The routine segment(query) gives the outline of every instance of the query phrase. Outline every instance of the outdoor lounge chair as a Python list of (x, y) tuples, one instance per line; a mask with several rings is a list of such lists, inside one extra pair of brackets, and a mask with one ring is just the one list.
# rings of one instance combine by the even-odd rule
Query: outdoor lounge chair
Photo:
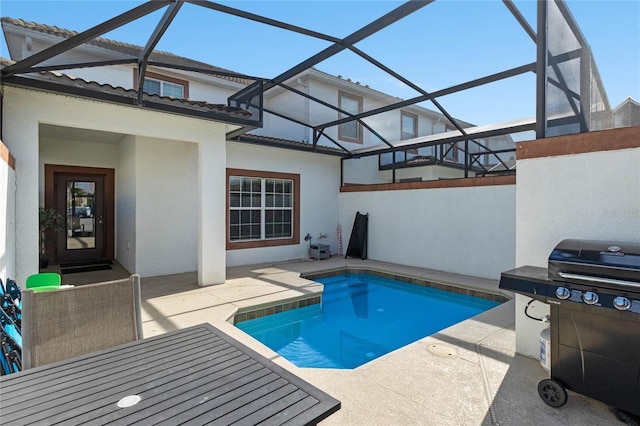
[(22, 323), (23, 354), (22, 367), (26, 369), (113, 347), (122, 344), (142, 339), (142, 327), (140, 309), (140, 275), (132, 275), (129, 279), (65, 288), (56, 291), (36, 292), (28, 289), (22, 292)]

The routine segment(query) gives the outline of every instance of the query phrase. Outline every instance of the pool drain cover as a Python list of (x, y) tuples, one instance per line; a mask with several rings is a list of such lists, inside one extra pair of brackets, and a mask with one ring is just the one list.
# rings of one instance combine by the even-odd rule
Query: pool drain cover
[(450, 346), (439, 344), (433, 344), (428, 346), (428, 350), (432, 353), (439, 356), (448, 357), (452, 357), (457, 355), (457, 350), (454, 348)]

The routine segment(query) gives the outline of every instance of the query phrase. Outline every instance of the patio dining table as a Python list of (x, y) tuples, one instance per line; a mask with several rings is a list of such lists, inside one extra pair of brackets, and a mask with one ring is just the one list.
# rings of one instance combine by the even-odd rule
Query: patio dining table
[(45, 424), (179, 424), (274, 424), (303, 425), (316, 424), (340, 408), (339, 401), (261, 355), (209, 324), (201, 324), (75, 358), (27, 370), (0, 378), (0, 425)]

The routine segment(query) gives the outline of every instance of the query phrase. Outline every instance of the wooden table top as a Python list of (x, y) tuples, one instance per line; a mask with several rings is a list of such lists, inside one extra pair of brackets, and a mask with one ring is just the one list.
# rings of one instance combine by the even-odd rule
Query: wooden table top
[[(307, 425), (319, 422), (340, 408), (340, 402), (217, 329), (209, 324), (201, 324), (80, 357), (27, 370), (0, 378), (0, 423), (4, 425), (45, 424), (134, 424), (232, 424)], [(140, 399), (135, 405), (122, 408), (117, 403), (126, 404)]]

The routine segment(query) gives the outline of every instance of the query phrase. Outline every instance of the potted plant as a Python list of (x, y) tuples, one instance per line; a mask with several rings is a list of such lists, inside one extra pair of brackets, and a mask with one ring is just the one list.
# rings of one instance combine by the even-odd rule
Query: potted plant
[(40, 268), (43, 269), (48, 267), (49, 259), (47, 255), (47, 248), (48, 244), (56, 239), (56, 234), (64, 230), (64, 218), (58, 211), (52, 208), (46, 209), (40, 206), (39, 211), (39, 224), (40, 246)]

